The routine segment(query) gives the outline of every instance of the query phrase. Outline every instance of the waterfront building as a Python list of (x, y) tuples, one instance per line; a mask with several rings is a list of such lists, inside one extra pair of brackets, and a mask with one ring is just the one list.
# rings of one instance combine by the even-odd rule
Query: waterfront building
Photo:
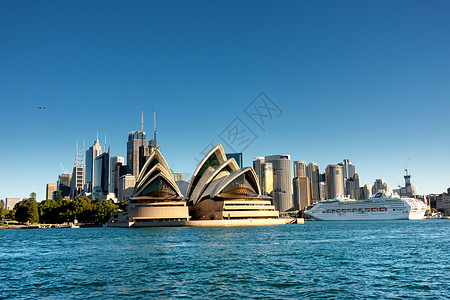
[(5, 199), (5, 208), (8, 210), (13, 210), (15, 205), (22, 200), (20, 198), (8, 197), (6, 198)]
[(257, 175), (259, 186), (260, 184), (261, 195), (270, 196), (272, 196), (273, 188), (273, 167), (272, 163), (266, 162), (264, 157), (255, 157), (253, 161), (253, 167)]
[(306, 170), (306, 176), (310, 179), (311, 185), (311, 193), (313, 202), (316, 202), (320, 200), (320, 190), (319, 185), (320, 181), (319, 174), (319, 167), (316, 163), (312, 162), (307, 165)]
[(94, 142), (94, 145), (89, 148), (86, 152), (85, 165), (85, 188), (84, 188), (86, 192), (92, 192), (93, 186), (95, 185), (94, 180), (95, 167), (94, 162), (95, 164), (95, 159), (100, 155), (102, 151), (99, 142), (98, 138), (98, 134), (97, 133), (97, 138)]
[[(228, 160), (221, 145), (219, 144), (210, 151), (203, 159), (198, 166), (193, 174), (187, 193), (189, 204), (191, 207), (192, 218), (198, 220), (225, 220), (248, 219), (278, 219), (279, 213), (271, 203), (270, 198), (265, 196), (261, 196), (257, 177), (255, 171), (251, 167), (240, 169), (236, 162), (233, 158)], [(288, 161), (287, 169), (290, 169)]]
[(450, 195), (443, 193), (445, 194), (441, 194), (436, 197), (436, 209), (440, 212), (448, 216), (449, 214), (450, 216)]
[(272, 193), (273, 197), (273, 203), (276, 210), (281, 211), (285, 211), (289, 210), (293, 208), (292, 194), (291, 189), (291, 174), (290, 155), (272, 155), (265, 157), (265, 162), (272, 163), (273, 173), (273, 189)]
[(227, 159), (234, 158), (240, 169), (241, 168), (243, 167), (243, 154), (241, 153), (227, 153), (226, 155)]
[(92, 192), (93, 198), (106, 199), (104, 198), (109, 192), (109, 153), (110, 149), (108, 147), (108, 150), (100, 155), (95, 159), (95, 177), (94, 181), (95, 185)]
[(50, 183), (46, 185), (46, 200), (50, 199), (54, 199), (53, 198), (54, 193), (57, 191), (57, 184), (53, 183)]
[(59, 191), (61, 191), (61, 195), (63, 198), (67, 198), (70, 197), (71, 183), (72, 174), (61, 174), (58, 179), (57, 186)]
[(380, 192), (385, 192), (389, 194), (391, 193), (390, 187), (389, 186), (384, 179), (376, 179), (373, 186), (372, 187), (372, 195), (375, 195)]
[(294, 161), (294, 178), (297, 177), (303, 177), (307, 176), (306, 173), (306, 162), (304, 161)]
[(326, 176), (327, 193), (327, 197), (328, 199), (332, 199), (339, 195), (344, 195), (343, 172), (343, 167), (339, 165), (328, 165), (325, 172)]
[(129, 175), (124, 175), (120, 176), (118, 181), (117, 196), (118, 202), (126, 201), (131, 197), (133, 196), (135, 189), (136, 179), (133, 175), (127, 174)]
[(133, 131), (128, 134), (127, 149), (127, 164), (129, 173), (137, 178), (140, 172), (140, 165), (143, 165), (148, 157), (141, 157), (148, 155), (149, 151), (147, 144), (146, 135), (144, 131)]
[(308, 206), (312, 204), (311, 193), (311, 186), (309, 178), (305, 176), (301, 176), (303, 177), (295, 177), (293, 180), (293, 194), (294, 210), (303, 210)]
[(118, 195), (118, 190), (119, 178), (123, 175), (125, 175), (123, 168), (124, 168), (124, 157), (118, 156), (114, 156), (110, 158), (110, 172), (109, 181), (110, 179), (109, 192), (114, 193), (117, 197)]

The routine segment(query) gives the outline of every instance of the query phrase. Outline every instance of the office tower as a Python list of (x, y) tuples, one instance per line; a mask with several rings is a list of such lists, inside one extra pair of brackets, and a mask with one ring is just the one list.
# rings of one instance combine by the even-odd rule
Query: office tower
[(183, 175), (180, 173), (172, 173), (174, 180), (175, 181), (183, 181), (185, 180)]
[(339, 195), (344, 195), (343, 172), (343, 167), (338, 165), (328, 165), (325, 172), (326, 176), (327, 193), (327, 197), (328, 199), (332, 199)]
[(133, 196), (134, 192), (134, 188), (136, 183), (136, 178), (132, 175), (124, 175), (119, 178), (118, 195), (118, 201), (120, 202), (128, 200), (129, 198)]
[(295, 177), (293, 180), (293, 188), (294, 200), (293, 198), (294, 205), (294, 209), (297, 210), (303, 210), (309, 205), (311, 205), (311, 194), (310, 190), (311, 186), (309, 178), (305, 176), (301, 176), (303, 177)]
[(234, 158), (240, 169), (243, 165), (243, 154), (241, 153), (229, 153), (225, 155), (227, 159)]
[(147, 144), (146, 136), (145, 132), (141, 131), (133, 131), (128, 134), (127, 151), (127, 160), (128, 172), (137, 179), (140, 171), (140, 164), (145, 164), (144, 158), (140, 159), (140, 155), (148, 155), (149, 152)]
[(293, 208), (292, 196), (291, 187), (291, 174), (290, 155), (272, 155), (265, 157), (265, 162), (272, 163), (273, 175), (273, 203), (276, 210), (281, 211), (286, 211)]
[(372, 187), (372, 195), (375, 195), (380, 192), (385, 192), (389, 194), (391, 192), (390, 188), (384, 179), (376, 179), (373, 186)]
[(93, 189), (93, 195), (94, 191), (98, 198), (103, 198), (100, 196), (108, 194), (109, 188), (109, 153), (110, 149), (108, 147), (108, 150), (100, 155), (95, 159), (95, 166), (94, 183), (95, 185)]
[(53, 193), (57, 191), (57, 184), (53, 183), (50, 183), (46, 185), (46, 200), (49, 199), (53, 199)]
[(297, 177), (303, 177), (307, 176), (306, 173), (306, 162), (304, 161), (294, 161), (294, 178)]
[(82, 192), (85, 184), (84, 178), (85, 172), (84, 166), (74, 166), (72, 174), (71, 182), (70, 187), (71, 191), (69, 196), (73, 199), (79, 194)]
[(263, 184), (261, 187), (262, 195), (270, 196), (273, 195), (273, 167), (272, 163), (266, 162), (265, 162), (263, 166), (262, 180)]
[(263, 171), (263, 166), (265, 162), (265, 161), (264, 157), (254, 157), (253, 162), (253, 169), (254, 169), (257, 176), (258, 177), (260, 186), (262, 185), (261, 180), (261, 175)]
[(253, 163), (253, 167), (257, 175), (261, 191), (261, 195), (270, 196), (272, 195), (273, 189), (273, 168), (272, 163), (265, 162), (265, 158), (263, 157), (255, 157)]
[(307, 165), (306, 170), (306, 176), (310, 179), (311, 185), (311, 193), (313, 202), (316, 202), (320, 200), (320, 196), (319, 183), (320, 182), (319, 177), (319, 168), (317, 164), (313, 162)]
[(95, 140), (94, 145), (89, 148), (86, 152), (85, 164), (85, 191), (87, 192), (91, 192), (95, 184), (94, 181), (95, 165), (94, 165), (96, 157), (98, 157), (101, 153), (102, 152), (100, 144), (99, 143), (98, 136), (97, 134), (97, 139)]
[(344, 159), (343, 162), (339, 163), (339, 165), (343, 167), (343, 179), (345, 195), (348, 196), (352, 199), (357, 199), (361, 196), (360, 195), (359, 176), (356, 173), (355, 166), (348, 160), (350, 159)]
[(114, 193), (117, 197), (118, 193), (118, 184), (120, 176), (124, 175), (125, 174), (120, 174), (122, 169), (121, 168), (124, 164), (124, 157), (119, 156), (115, 156), (110, 158), (110, 178), (109, 193)]
[(21, 201), (20, 198), (7, 197), (6, 199), (5, 197), (5, 206), (6, 210), (13, 210), (15, 205), (19, 202)]
[(70, 197), (73, 199), (79, 194), (82, 192), (85, 186), (85, 175), (84, 152), (84, 145), (82, 149), (81, 150), (78, 146), (78, 141), (77, 139), (76, 148), (76, 152), (71, 182), (71, 188)]
[(343, 167), (343, 176), (344, 180), (354, 177), (355, 173), (355, 166), (348, 160), (350, 159), (344, 159), (342, 163), (339, 163), (339, 165)]
[(369, 184), (365, 184), (364, 186), (360, 188), (360, 199), (368, 199), (371, 195), (372, 194), (371, 191), (371, 186)]
[(328, 199), (327, 198), (327, 189), (326, 182), (321, 182), (323, 181), (319, 182), (319, 191), (320, 201)]
[(60, 176), (59, 174), (58, 183), (57, 181), (58, 190), (61, 191), (61, 195), (63, 198), (71, 196), (70, 195), (70, 190), (72, 174), (61, 174)]
[(358, 200), (360, 197), (360, 190), (359, 175), (356, 173), (351, 177), (346, 180), (346, 195), (350, 196), (351, 200), (352, 199)]

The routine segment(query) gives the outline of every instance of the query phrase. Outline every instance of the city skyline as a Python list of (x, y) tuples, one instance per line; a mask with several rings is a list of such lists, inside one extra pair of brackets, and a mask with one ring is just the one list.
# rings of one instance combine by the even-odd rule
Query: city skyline
[[(446, 116), (450, 110), (450, 88), (446, 81), (450, 74), (449, 50), (450, 2), (438, 1), (426, 5), (419, 1), (399, 2), (360, 2), (356, 1), (312, 3), (283, 2), (233, 3), (177, 3), (178, 9), (174, 11), (169, 3), (128, 2), (112, 1), (105, 6), (95, 2), (84, 8), (75, 3), (44, 2), (23, 4), (4, 1), (0, 4), (0, 24), (5, 30), (0, 33), (4, 54), (0, 60), (1, 98), (6, 104), (0, 113), (1, 154), (4, 158), (0, 180), (0, 200), (9, 197), (27, 198), (31, 192), (36, 192), (38, 200), (45, 198), (47, 183), (55, 183), (62, 172), (59, 159), (66, 170), (72, 170), (76, 152), (76, 141), (85, 141), (86, 151), (98, 134), (107, 136), (112, 156), (126, 157), (127, 133), (141, 128), (141, 110), (144, 110), (144, 130), (150, 135), (153, 130), (151, 112), (155, 106), (158, 119), (158, 143), (174, 172), (191, 174), (211, 142), (222, 143), (227, 153), (243, 152), (243, 166), (252, 166), (253, 158), (274, 155), (291, 155), (291, 178), (293, 161), (315, 162), (323, 173), (326, 166), (350, 159), (357, 167), (360, 185), (373, 184), (376, 179), (385, 179), (392, 189), (403, 184), (404, 167), (408, 168), (419, 194), (442, 193), (450, 186), (448, 171), (450, 164), (446, 150), (450, 145)], [(245, 111), (263, 91), (279, 109), (279, 113), (262, 126)], [(224, 143), (224, 133), (235, 122), (243, 122), (255, 135), (243, 150)]]

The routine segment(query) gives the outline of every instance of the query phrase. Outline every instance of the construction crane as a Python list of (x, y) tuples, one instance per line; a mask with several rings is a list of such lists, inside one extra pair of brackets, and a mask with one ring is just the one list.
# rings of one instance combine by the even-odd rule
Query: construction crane
[(64, 168), (60, 159), (58, 158), (60, 164), (63, 172), (63, 174), (68, 174), (68, 171), (65, 169)]

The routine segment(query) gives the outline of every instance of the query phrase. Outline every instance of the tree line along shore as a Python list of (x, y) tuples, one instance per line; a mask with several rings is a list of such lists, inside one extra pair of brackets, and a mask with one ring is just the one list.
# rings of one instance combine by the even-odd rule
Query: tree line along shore
[(80, 223), (89, 224), (102, 224), (106, 223), (113, 213), (121, 209), (126, 209), (127, 201), (116, 204), (109, 200), (90, 199), (86, 197), (78, 197), (74, 199), (64, 199), (59, 191), (55, 199), (50, 199), (40, 202), (36, 202), (36, 193), (31, 193), (29, 198), (24, 199), (16, 204), (12, 210), (6, 210), (3, 200), (0, 200), (0, 226), (5, 226), (27, 224), (62, 224), (72, 222), (76, 220)]

